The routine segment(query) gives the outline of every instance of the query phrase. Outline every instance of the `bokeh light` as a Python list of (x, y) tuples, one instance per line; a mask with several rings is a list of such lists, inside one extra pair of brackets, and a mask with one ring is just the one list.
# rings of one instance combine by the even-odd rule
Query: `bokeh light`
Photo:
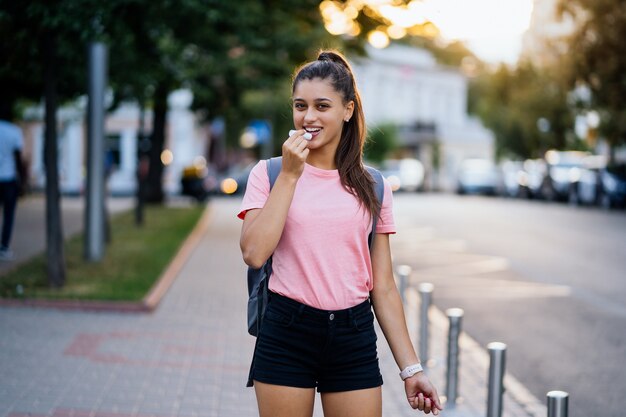
[(246, 129), (240, 138), (240, 146), (245, 149), (253, 148), (253, 147), (257, 145), (258, 141), (257, 135), (255, 134), (254, 130), (250, 129)]
[(341, 2), (334, 0), (325, 0), (320, 3), (319, 8), (323, 18), (326, 30), (333, 35), (345, 35), (354, 37), (359, 35), (362, 29), (357, 21), (360, 12), (372, 19), (380, 22), (385, 25), (367, 33), (367, 38), (370, 44), (377, 48), (384, 48), (389, 45), (390, 39), (400, 39), (408, 35), (434, 37), (439, 33), (426, 16), (422, 1), (414, 0), (407, 5), (397, 0), (349, 0), (345, 2)]
[(236, 192), (238, 187), (237, 181), (232, 178), (225, 178), (221, 183), (220, 189), (221, 187), (221, 189), (224, 194), (232, 194)]
[(389, 38), (386, 33), (380, 30), (376, 30), (369, 32), (367, 37), (370, 44), (374, 47), (379, 49), (384, 48), (388, 46), (390, 42)]
[(166, 166), (170, 165), (173, 162), (174, 156), (172, 151), (168, 149), (164, 149), (166, 150), (163, 150), (160, 156), (161, 162)]
[(198, 168), (204, 168), (207, 166), (207, 162), (205, 157), (203, 156), (196, 156), (193, 161), (193, 165)]
[(380, 7), (379, 12), (380, 14), (394, 25), (406, 28), (412, 27), (412, 26), (424, 24), (426, 21), (424, 14), (416, 7), (411, 8), (403, 6), (396, 7), (391, 5), (385, 5)]
[(353, 5), (349, 5), (345, 7), (344, 12), (346, 16), (350, 19), (354, 20), (358, 17), (359, 13), (359, 10), (355, 7)]
[(352, 22), (354, 23), (348, 33), (348, 35), (355, 37), (359, 35), (361, 33), (361, 29), (360, 25), (356, 22)]
[(405, 28), (401, 26), (396, 25), (392, 25), (387, 28), (387, 33), (390, 38), (395, 39), (400, 39), (406, 36), (407, 32)]

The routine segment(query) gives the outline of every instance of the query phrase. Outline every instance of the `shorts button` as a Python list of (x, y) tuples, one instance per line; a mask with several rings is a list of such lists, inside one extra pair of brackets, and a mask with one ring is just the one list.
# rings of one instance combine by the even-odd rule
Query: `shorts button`
[(329, 318), (331, 321), (334, 320), (335, 317), (334, 313), (331, 313), (329, 316)]

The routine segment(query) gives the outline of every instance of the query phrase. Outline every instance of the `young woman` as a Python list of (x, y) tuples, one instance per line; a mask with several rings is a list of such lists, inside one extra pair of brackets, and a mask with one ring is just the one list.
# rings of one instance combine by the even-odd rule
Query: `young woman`
[[(382, 413), (381, 390), (382, 380), (377, 356), (372, 307), (403, 377), (408, 401), (412, 408), (437, 415), (442, 408), (437, 392), (421, 368), (407, 331), (401, 300), (393, 279), (389, 234), (395, 233), (392, 211), (392, 193), (386, 182), (383, 203), (379, 204), (374, 189), (374, 181), (361, 163), (366, 131), (362, 105), (351, 68), (343, 56), (333, 51), (320, 52), (317, 60), (304, 65), (296, 71), (293, 83), (293, 120), (296, 130), (282, 145), (282, 168), (271, 191), (265, 161), (261, 161), (251, 172), (239, 215), (244, 220), (240, 243), (244, 260), (250, 267), (259, 268), (272, 255), (272, 275), (269, 281), (270, 299), (257, 340), (248, 385), (254, 385), (261, 417), (312, 417), (316, 387), (320, 393), (325, 417), (380, 417)], [(378, 216), (376, 236), (370, 253), (367, 240), (372, 226), (372, 215)]]

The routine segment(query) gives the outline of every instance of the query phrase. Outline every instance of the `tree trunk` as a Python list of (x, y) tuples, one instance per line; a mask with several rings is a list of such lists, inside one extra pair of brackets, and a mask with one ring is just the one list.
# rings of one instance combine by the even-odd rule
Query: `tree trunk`
[(57, 94), (56, 49), (54, 34), (50, 33), (44, 35), (42, 43), (44, 54), (44, 66), (45, 128), (44, 156), (46, 175), (46, 232), (47, 254), (47, 273), (49, 286), (59, 288), (64, 285), (66, 273), (63, 243), (63, 233), (61, 217), (58, 168), (57, 134), (56, 117), (58, 102)]
[(162, 203), (164, 198), (162, 179), (163, 173), (163, 164), (161, 161), (161, 154), (164, 150), (167, 109), (167, 98), (169, 91), (167, 84), (162, 82), (157, 87), (154, 96), (154, 105), (153, 128), (151, 139), (151, 145), (149, 153), (149, 169), (144, 191), (145, 202)]
[(147, 164), (147, 149), (143, 149), (146, 147), (145, 134), (145, 104), (143, 99), (141, 99), (140, 104), (139, 125), (137, 137), (137, 146), (138, 150), (137, 155), (136, 184), (136, 191), (135, 220), (135, 225), (140, 228), (144, 223), (144, 195), (145, 181), (147, 174), (145, 167)]

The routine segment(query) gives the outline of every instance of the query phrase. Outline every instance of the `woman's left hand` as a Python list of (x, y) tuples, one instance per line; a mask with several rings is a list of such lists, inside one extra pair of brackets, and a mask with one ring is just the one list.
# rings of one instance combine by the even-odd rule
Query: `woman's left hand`
[(417, 409), (427, 414), (431, 412), (436, 416), (443, 409), (436, 390), (424, 372), (420, 372), (405, 380), (405, 389), (408, 402), (413, 409)]

